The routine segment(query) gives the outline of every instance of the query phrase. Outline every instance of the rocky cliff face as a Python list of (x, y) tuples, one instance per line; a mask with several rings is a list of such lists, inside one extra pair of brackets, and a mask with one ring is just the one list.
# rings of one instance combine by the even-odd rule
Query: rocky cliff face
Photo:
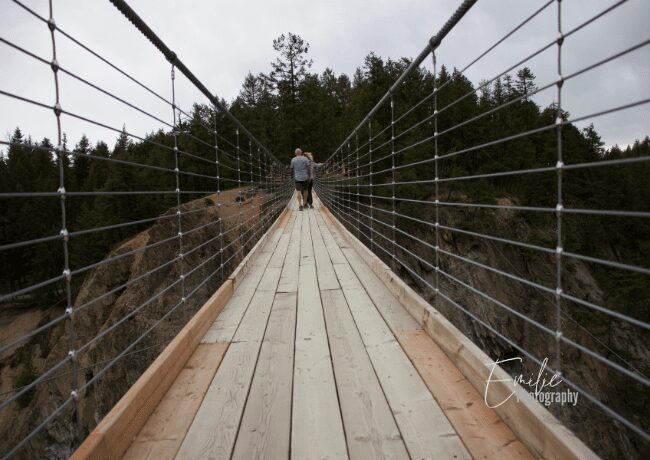
[[(72, 408), (65, 409), (21, 450), (18, 458), (66, 458), (121, 397), (175, 335), (232, 271), (265, 230), (254, 226), (258, 224), (266, 194), (232, 190), (221, 193), (218, 207), (216, 194), (182, 205), (183, 259), (184, 283), (179, 282), (181, 263), (179, 259), (178, 222), (175, 208), (169, 210), (153, 226), (120, 245), (106, 257), (112, 261), (99, 266), (89, 273), (75, 299), (74, 331), (76, 336), (73, 347), (78, 348), (93, 340), (91, 345), (77, 356), (78, 384), (94, 381), (80, 396), (78, 416), (80, 429), (76, 433)], [(69, 397), (73, 375), (69, 363), (53, 373), (52, 378), (36, 386), (35, 390), (0, 413), (0, 452), (6, 452), (23, 438)], [(72, 345), (70, 323), (62, 322), (13, 350), (11, 354), (0, 359), (1, 391), (8, 392), (17, 384), (24, 384), (51, 368), (66, 356)], [(64, 313), (64, 306), (58, 306), (38, 315), (39, 324), (44, 324)], [(152, 331), (135, 345), (107, 371), (100, 376), (100, 372), (154, 324)], [(223, 238), (219, 238), (219, 216), (223, 219)], [(4, 328), (10, 328), (23, 317), (19, 315)], [(224, 246), (223, 259), (218, 255), (220, 244)], [(240, 233), (249, 244), (241, 245)], [(187, 301), (181, 302), (183, 289)], [(167, 318), (155, 325), (167, 313)]]

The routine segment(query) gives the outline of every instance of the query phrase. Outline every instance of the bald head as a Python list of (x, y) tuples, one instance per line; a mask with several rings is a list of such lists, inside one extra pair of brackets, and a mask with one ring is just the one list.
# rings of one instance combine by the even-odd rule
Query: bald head
[(294, 154), (295, 152), (295, 156), (301, 156), (302, 154), (302, 150), (300, 148), (296, 148)]

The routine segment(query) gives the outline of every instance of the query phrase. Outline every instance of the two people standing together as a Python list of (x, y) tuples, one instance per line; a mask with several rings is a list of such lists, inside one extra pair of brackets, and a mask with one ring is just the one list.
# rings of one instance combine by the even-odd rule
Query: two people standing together
[(295, 155), (291, 162), (291, 168), (295, 184), (296, 191), (298, 191), (300, 203), (299, 210), (301, 211), (305, 208), (313, 208), (313, 201), (312, 192), (314, 177), (314, 167), (321, 165), (314, 162), (312, 152), (306, 152), (303, 154), (302, 149), (298, 148), (294, 151)]

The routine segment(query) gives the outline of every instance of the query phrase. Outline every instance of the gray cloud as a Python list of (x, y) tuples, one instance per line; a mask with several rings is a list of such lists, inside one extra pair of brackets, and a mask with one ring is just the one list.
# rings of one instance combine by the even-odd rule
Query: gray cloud
[[(460, 3), (456, 0), (426, 1), (422, 0), (382, 1), (337, 0), (299, 3), (293, 1), (187, 2), (131, 0), (130, 4), (209, 88), (228, 101), (236, 97), (246, 72), (266, 72), (275, 56), (271, 40), (290, 30), (311, 43), (310, 55), (314, 61), (313, 71), (321, 72), (328, 66), (338, 73), (352, 74), (371, 50), (384, 58), (415, 57)], [(58, 1), (54, 2), (56, 24), (166, 98), (171, 98), (170, 66), (154, 47), (108, 2)], [(637, 51), (568, 82), (563, 89), (563, 107), (574, 116), (583, 116), (650, 96), (650, 45)], [(567, 39), (563, 48), (563, 71), (566, 75), (649, 38), (650, 8), (646, 0), (632, 0)], [(437, 54), (439, 63), (462, 68), (544, 3), (540, 1), (487, 0), (478, 3), (444, 41)], [(63, 37), (57, 36), (59, 64), (170, 123), (172, 109)], [(120, 129), (123, 124), (134, 134), (142, 135), (165, 126), (67, 77), (61, 76), (61, 100), (64, 108)], [(466, 72), (475, 84), (482, 79), (489, 79), (556, 38), (557, 9), (554, 5)], [(50, 104), (54, 101), (53, 77), (50, 68), (0, 43), (0, 88)], [(52, 54), (48, 28), (9, 0), (3, 0), (0, 9), (0, 35), (49, 60)], [(0, 96), (0, 134), (5, 138), (17, 126), (37, 139), (56, 136), (53, 112)], [(650, 106), (644, 106), (592, 120), (608, 145), (629, 143), (650, 133)], [(611, 5), (613, 0), (574, 0), (562, 2), (564, 32), (569, 30)], [(102, 139), (112, 143), (117, 134), (64, 116), (63, 128), (73, 144), (85, 132), (93, 142)], [(528, 62), (540, 87), (557, 79), (555, 46)], [(205, 98), (182, 77), (177, 78), (179, 104), (188, 110), (193, 102), (205, 102)], [(538, 95), (537, 102), (545, 106), (557, 99), (554, 87)], [(24, 1), (41, 15), (49, 14), (46, 0)], [(424, 66), (432, 68), (428, 59)]]

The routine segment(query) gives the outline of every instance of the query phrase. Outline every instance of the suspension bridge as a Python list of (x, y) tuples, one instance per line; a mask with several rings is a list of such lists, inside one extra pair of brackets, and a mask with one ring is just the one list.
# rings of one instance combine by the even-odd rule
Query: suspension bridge
[[(54, 104), (0, 89), (0, 96), (51, 112), (58, 131), (55, 146), (30, 145), (31, 152), (45, 151), (57, 158), (58, 182), (54, 190), (2, 190), (0, 200), (50, 199), (59, 203), (61, 227), (57, 234), (1, 242), (0, 251), (18, 253), (34, 246), (53, 243), (61, 246), (60, 274), (3, 290), (0, 301), (7, 304), (54, 285), (61, 287), (64, 308), (32, 328), (0, 343), (0, 357), (10, 357), (57, 329), (66, 337), (40, 364), (38, 375), (6, 391), (0, 406), (6, 424), (28, 395), (43, 403), (3, 446), (4, 458), (49, 456), (42, 446), (64, 443), (71, 458), (361, 458), (599, 458), (588, 433), (573, 433), (581, 423), (565, 409), (546, 408), (523, 381), (515, 386), (512, 367), (498, 365), (488, 346), (493, 340), (540, 371), (548, 391), (575, 393), (586, 414), (623, 432), (641, 452), (649, 440), (644, 414), (610, 399), (574, 366), (581, 359), (606, 377), (646, 391), (650, 382), (643, 372), (570, 314), (575, 307), (646, 337), (650, 326), (641, 315), (604, 305), (596, 298), (576, 292), (571, 275), (593, 265), (635, 274), (647, 283), (650, 269), (624, 260), (581, 254), (567, 246), (565, 232), (572, 218), (596, 216), (636, 222), (650, 218), (648, 209), (609, 209), (581, 207), (565, 199), (569, 173), (646, 165), (650, 155), (576, 162), (567, 157), (562, 135), (575, 123), (648, 105), (648, 96), (571, 119), (562, 104), (565, 83), (650, 45), (647, 39), (569, 73), (562, 72), (562, 49), (574, 36), (626, 3), (616, 2), (569, 29), (564, 26), (561, 0), (546, 1), (462, 69), (473, 68), (542, 13), (557, 15), (555, 39), (471, 91), (443, 104), (438, 97), (449, 82), (434, 81), (430, 93), (413, 107), (400, 107), (397, 101), (406, 81), (429, 61), (438, 75), (437, 50), (477, 1), (465, 0), (335, 151), (316, 169), (314, 209), (299, 209), (289, 169), (242, 124), (124, 0), (110, 0), (171, 64), (171, 92), (164, 96), (83, 43), (56, 22), (53, 1), (46, 17), (20, 1), (11, 1), (50, 31), (52, 57), (39, 56), (3, 35), (1, 43), (51, 69), (55, 86)], [(159, 149), (172, 162), (167, 166), (136, 159), (86, 155), (93, 161), (167, 177), (169, 187), (146, 190), (71, 190), (66, 172), (68, 154), (74, 162), (81, 154), (65, 151), (63, 135), (66, 119), (102, 127)], [(452, 109), (490, 83), (545, 51), (556, 54), (557, 79), (450, 126), (444, 119)], [(171, 129), (171, 143), (103, 123), (96, 114), (69, 112), (58, 88), (64, 75)], [(551, 122), (448, 149), (442, 142), (449, 134), (526, 101), (546, 89), (556, 93)], [(67, 39), (163, 104), (173, 113), (172, 124), (71, 70), (57, 59), (57, 42)], [(543, 133), (553, 134), (552, 161), (525, 169), (479, 170), (464, 176), (454, 175), (448, 162)], [(172, 207), (163, 215), (75, 230), (71, 201), (89, 197), (124, 198), (170, 197)], [(481, 201), (467, 192), (442, 188), (483, 180), (545, 175), (552, 204), (531, 205), (509, 198)], [(154, 226), (98, 262), (76, 267), (69, 254), (77, 238), (144, 225)], [(213, 143), (182, 129), (181, 117), (197, 120), (176, 102), (176, 79), (184, 78), (207, 98), (211, 116), (197, 121)], [(152, 359), (114, 406), (102, 408), (97, 388), (106, 377), (118, 381), (128, 374), (129, 361), (146, 352)], [(550, 243), (502, 235), (499, 226), (520, 226), (520, 213), (538, 214), (551, 230)], [(117, 274), (119, 264), (145, 266), (100, 292), (75, 288), (75, 280)], [(127, 304), (88, 337), (82, 328), (99, 319), (94, 310), (118, 309), (120, 294), (135, 292), (145, 296), (139, 304)], [(548, 274), (525, 269), (512, 255), (527, 252), (547, 264)], [(545, 312), (514, 306), (500, 288), (526, 294)], [(116, 349), (108, 360), (92, 362), (92, 353), (106, 340)], [(160, 343), (147, 342), (178, 317), (173, 336)], [(128, 326), (152, 307), (156, 311), (135, 332)], [(469, 229), (462, 221), (483, 218), (488, 229)], [(5, 148), (25, 148), (16, 141), (0, 141)], [(188, 139), (201, 147), (201, 153), (185, 147)], [(423, 158), (410, 155), (421, 147), (427, 151)], [(114, 346), (127, 333), (127, 347)], [(172, 258), (159, 259), (169, 246)], [(499, 263), (480, 253), (495, 253)], [(416, 142), (405, 135), (419, 132)]]

